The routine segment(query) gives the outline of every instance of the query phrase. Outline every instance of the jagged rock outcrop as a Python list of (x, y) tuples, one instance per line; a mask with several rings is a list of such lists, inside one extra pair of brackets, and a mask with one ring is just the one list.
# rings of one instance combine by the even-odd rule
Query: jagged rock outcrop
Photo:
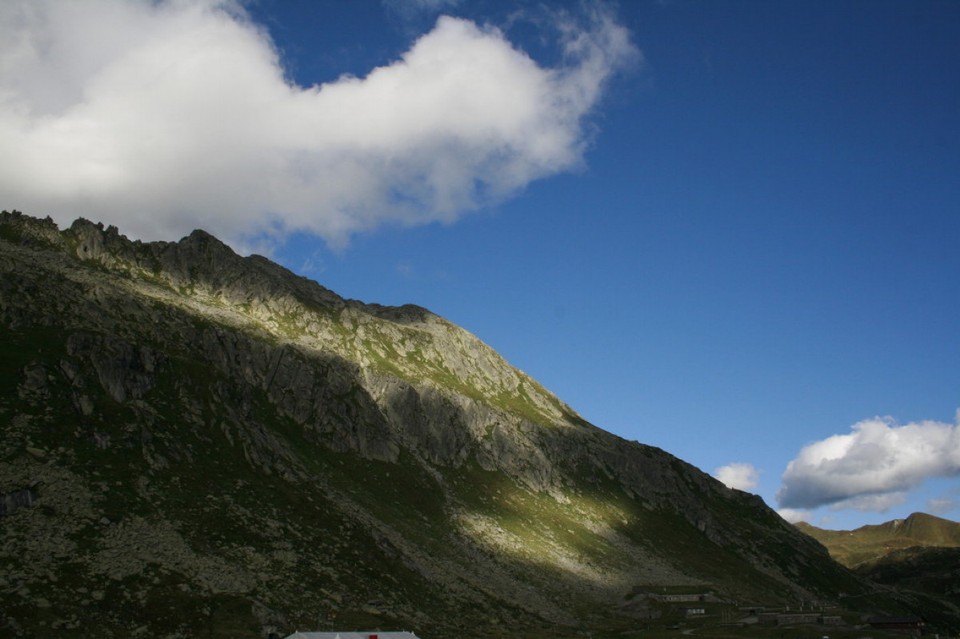
[(41, 500), (3, 520), (3, 559), (15, 565), (0, 587), (9, 600), (0, 629), (25, 637), (46, 627), (84, 637), (84, 628), (97, 627), (99, 636), (124, 636), (133, 628), (171, 637), (205, 632), (257, 637), (274, 629), (339, 624), (416, 627), (421, 637), (484, 636), (499, 627), (610, 629), (632, 624), (630, 598), (638, 587), (681, 586), (712, 589), (721, 600), (828, 600), (866, 586), (829, 559), (823, 548), (785, 523), (756, 497), (728, 489), (697, 469), (655, 448), (620, 439), (592, 425), (474, 336), (417, 306), (386, 307), (347, 300), (260, 257), (242, 257), (202, 230), (176, 242), (142, 243), (128, 240), (115, 228), (80, 220), (62, 232), (53, 223), (6, 211), (0, 217), (0, 345), (10, 356), (2, 363), (0, 493), (10, 494), (35, 481), (45, 482)]
[(16, 489), (8, 493), (0, 494), (0, 517), (11, 515), (21, 508), (28, 508), (32, 506), (37, 498), (36, 484), (39, 482), (35, 482), (30, 486)]

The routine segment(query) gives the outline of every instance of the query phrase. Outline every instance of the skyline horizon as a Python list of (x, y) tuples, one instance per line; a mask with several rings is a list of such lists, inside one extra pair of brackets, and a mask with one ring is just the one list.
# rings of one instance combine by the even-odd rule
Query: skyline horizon
[(784, 516), (847, 530), (920, 512), (953, 519), (960, 513), (960, 341), (957, 337), (960, 218), (960, 40), (960, 4), (842, 1), (826, 7), (803, 3), (566, 1), (548, 8), (531, 0), (317, 3), (223, 0), (143, 3), (94, 0), (83, 9), (55, 0), (17, 0), (0, 7), (0, 133), (0, 190), (11, 207), (61, 223), (79, 214), (116, 227), (132, 238), (174, 240), (188, 228), (203, 228), (242, 252), (257, 252), (345, 297), (389, 305), (417, 304), (468, 330), (601, 429), (669, 452), (727, 483), (758, 495)]

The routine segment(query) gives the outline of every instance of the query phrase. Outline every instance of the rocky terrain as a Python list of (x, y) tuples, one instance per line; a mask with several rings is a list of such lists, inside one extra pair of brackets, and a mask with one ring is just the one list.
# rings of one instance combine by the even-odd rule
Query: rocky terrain
[(177, 242), (140, 243), (84, 219), (61, 231), (52, 221), (4, 211), (0, 223), (0, 636), (117, 637), (259, 637), (301, 629), (406, 628), (424, 637), (616, 635), (660, 614), (651, 592), (708, 592), (719, 602), (777, 605), (798, 600), (828, 605), (842, 598), (892, 615), (903, 609), (894, 597), (865, 597), (876, 588), (830, 559), (824, 547), (782, 520), (757, 497), (731, 489), (664, 451), (616, 437), (588, 423), (534, 380), (512, 367), (476, 337), (418, 306), (386, 307), (347, 300), (258, 256), (243, 257), (201, 230)]

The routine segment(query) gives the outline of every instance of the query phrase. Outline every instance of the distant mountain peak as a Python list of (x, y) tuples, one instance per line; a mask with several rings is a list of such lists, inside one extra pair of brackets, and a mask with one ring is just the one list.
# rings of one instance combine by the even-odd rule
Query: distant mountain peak
[(851, 567), (875, 561), (885, 555), (899, 549), (916, 546), (921, 547), (960, 547), (960, 523), (921, 512), (916, 512), (903, 519), (894, 519), (884, 523), (875, 525), (866, 525), (850, 531), (827, 530), (818, 528), (806, 523), (797, 524), (797, 528), (810, 535), (825, 545), (837, 560)]

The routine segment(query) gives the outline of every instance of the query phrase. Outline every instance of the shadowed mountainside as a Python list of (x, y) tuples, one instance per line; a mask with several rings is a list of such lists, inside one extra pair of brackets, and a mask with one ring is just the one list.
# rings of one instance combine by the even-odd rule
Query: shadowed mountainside
[[(617, 632), (660, 615), (650, 594), (668, 589), (711, 593), (719, 601), (777, 605), (798, 600), (828, 603), (873, 591), (870, 584), (832, 561), (822, 546), (781, 519), (757, 497), (731, 489), (662, 450), (621, 439), (592, 425), (474, 336), (418, 306), (386, 307), (347, 300), (258, 256), (244, 258), (201, 230), (177, 242), (140, 243), (81, 219), (63, 232), (52, 223), (5, 211), (0, 217), (0, 489), (3, 495), (0, 635), (123, 638), (135, 631), (156, 636), (255, 637), (307, 628), (404, 627), (424, 638), (498, 636), (519, 631), (528, 637)], [(860, 600), (873, 611), (901, 612), (894, 599)]]
[(864, 526), (851, 531), (837, 531), (821, 529), (806, 523), (796, 524), (800, 530), (821, 542), (836, 560), (872, 581), (895, 589), (904, 596), (913, 598), (928, 619), (946, 626), (955, 625), (955, 617), (960, 613), (960, 523), (921, 513), (913, 513), (905, 519), (897, 519), (877, 525)]

